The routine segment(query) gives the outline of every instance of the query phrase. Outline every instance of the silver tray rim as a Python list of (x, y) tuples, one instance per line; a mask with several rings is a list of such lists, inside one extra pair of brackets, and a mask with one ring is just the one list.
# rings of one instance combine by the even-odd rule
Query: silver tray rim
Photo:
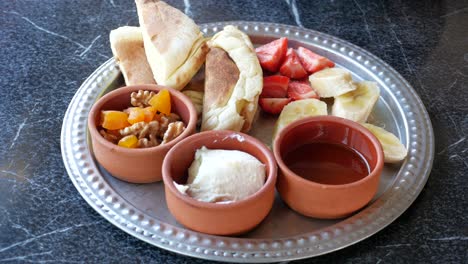
[(402, 166), (392, 186), (377, 200), (357, 214), (334, 225), (320, 230), (292, 237), (273, 239), (255, 239), (232, 237), (211, 236), (171, 225), (146, 215), (117, 194), (100, 175), (89, 148), (87, 136), (87, 115), (92, 105), (106, 87), (120, 74), (112, 57), (91, 74), (80, 87), (71, 101), (64, 116), (61, 133), (61, 149), (63, 161), (68, 174), (74, 185), (89, 205), (111, 223), (133, 236), (158, 247), (177, 253), (198, 258), (229, 262), (253, 262), (257, 263), (296, 260), (322, 255), (347, 247), (365, 239), (383, 229), (403, 213), (415, 200), (423, 188), (430, 174), (434, 157), (434, 134), (429, 116), (420, 98), (408, 82), (393, 68), (371, 53), (353, 44), (330, 35), (309, 29), (293, 26), (273, 23), (238, 21), (203, 24), (199, 26), (205, 34), (213, 34), (227, 25), (234, 25), (250, 35), (283, 36), (310, 43), (323, 49), (340, 53), (350, 59), (388, 87), (395, 97), (404, 116), (407, 139), (408, 157)]

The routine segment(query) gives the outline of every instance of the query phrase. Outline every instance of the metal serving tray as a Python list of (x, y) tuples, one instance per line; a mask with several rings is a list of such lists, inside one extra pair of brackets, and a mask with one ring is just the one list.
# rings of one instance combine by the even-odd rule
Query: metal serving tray
[[(188, 230), (176, 222), (169, 212), (165, 203), (163, 183), (145, 184), (130, 184), (114, 178), (94, 160), (87, 130), (87, 115), (92, 105), (102, 94), (123, 85), (123, 79), (114, 59), (110, 59), (98, 68), (82, 85), (73, 98), (65, 114), (62, 127), (61, 146), (64, 163), (71, 180), (85, 200), (106, 219), (129, 234), (158, 247), (185, 255), (206, 259), (233, 262), (267, 262), (292, 260), (312, 257), (338, 250), (358, 242), (374, 234), (388, 225), (404, 212), (416, 198), (428, 179), (434, 155), (434, 137), (430, 120), (422, 102), (409, 83), (385, 62), (361, 48), (335, 37), (311, 30), (286, 25), (252, 22), (224, 22), (200, 25), (204, 34), (210, 36), (223, 29), (225, 25), (232, 24), (247, 33), (255, 44), (262, 44), (279, 37), (287, 36), (291, 47), (302, 45), (333, 60), (338, 66), (352, 71), (354, 80), (369, 80), (377, 82), (381, 90), (381, 95), (368, 122), (381, 126), (397, 135), (408, 150), (408, 157), (403, 163), (396, 165), (385, 164), (378, 192), (371, 202), (363, 209), (348, 218), (336, 220), (320, 220), (301, 216), (287, 207), (278, 196), (269, 215), (259, 226), (249, 233), (236, 237), (213, 236)], [(274, 119), (261, 114), (250, 133), (270, 145)]]

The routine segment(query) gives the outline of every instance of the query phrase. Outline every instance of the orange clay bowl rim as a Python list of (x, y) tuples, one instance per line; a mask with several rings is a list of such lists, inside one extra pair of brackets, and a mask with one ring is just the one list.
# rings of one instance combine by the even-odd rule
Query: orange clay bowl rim
[[(147, 84), (142, 85), (136, 85), (120, 87), (106, 94), (94, 103), (88, 115), (88, 128), (92, 138), (102, 144), (107, 148), (113, 148), (117, 147), (119, 152), (130, 154), (143, 154), (152, 152), (161, 149), (167, 149), (172, 147), (189, 134), (195, 129), (197, 118), (196, 111), (194, 106), (190, 99), (180, 92), (172, 88), (159, 85)], [(106, 103), (123, 94), (130, 92), (141, 90), (159, 91), (165, 89), (169, 90), (171, 96), (177, 97), (188, 108), (189, 114), (189, 121), (185, 129), (181, 134), (171, 141), (165, 144), (147, 148), (128, 148), (122, 147), (107, 140), (98, 132), (96, 124), (96, 117), (98, 116), (96, 112), (101, 111), (102, 106)], [(120, 111), (123, 109), (114, 109)]]
[[(289, 176), (287, 176), (285, 172), (285, 177), (290, 177), (297, 181), (301, 182), (303, 184), (313, 187), (325, 187), (331, 189), (344, 189), (362, 184), (374, 177), (378, 176), (378, 172), (383, 167), (384, 161), (384, 154), (380, 143), (376, 137), (366, 128), (358, 123), (344, 118), (333, 116), (315, 116), (298, 120), (284, 127), (274, 141), (274, 155), (278, 164), (281, 169), (286, 171)], [(377, 159), (375, 168), (366, 176), (360, 180), (344, 184), (326, 184), (318, 183), (313, 181), (307, 180), (293, 172), (289, 168), (282, 159), (280, 146), (284, 136), (292, 130), (301, 125), (308, 123), (315, 123), (318, 122), (328, 122), (338, 124), (342, 126), (349, 127), (354, 130), (361, 132), (364, 136), (369, 138), (372, 144), (377, 150)]]
[[(240, 207), (256, 201), (258, 197), (267, 192), (267, 187), (273, 187), (273, 192), (277, 176), (277, 168), (275, 158), (267, 146), (257, 139), (244, 133), (224, 130), (214, 130), (210, 131), (207, 131), (194, 134), (186, 138), (181, 141), (169, 151), (164, 160), (162, 168), (163, 180), (164, 183), (174, 195), (190, 205), (200, 208), (217, 209), (227, 209)], [(179, 151), (183, 151), (185, 147), (185, 143), (189, 143), (191, 140), (198, 139), (205, 139), (210, 138), (212, 134), (216, 134), (216, 137), (211, 140), (221, 140), (232, 135), (240, 135), (248, 142), (260, 150), (266, 156), (267, 162), (265, 165), (269, 168), (269, 172), (266, 179), (267, 179), (263, 186), (253, 194), (242, 200), (226, 203), (221, 203), (203, 202), (191, 197), (191, 196), (180, 193), (175, 187), (173, 178), (169, 173), (172, 161), (174, 161), (175, 153)], [(248, 152), (245, 152), (251, 155), (258, 159), (258, 158)], [(218, 148), (210, 148), (213, 149), (220, 149)]]

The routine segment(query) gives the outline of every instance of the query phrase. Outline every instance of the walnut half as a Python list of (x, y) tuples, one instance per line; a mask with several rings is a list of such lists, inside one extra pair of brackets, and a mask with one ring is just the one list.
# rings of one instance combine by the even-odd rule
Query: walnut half
[(153, 121), (146, 123), (144, 121), (133, 124), (133, 125), (120, 130), (120, 134), (123, 136), (134, 135), (138, 138), (138, 147), (140, 148), (151, 147), (159, 145), (158, 137), (160, 126), (158, 121)]
[(131, 104), (135, 107), (145, 107), (149, 106), (149, 101), (155, 94), (154, 92), (140, 90), (137, 92), (132, 92), (131, 95)]
[(169, 142), (174, 139), (182, 133), (185, 129), (184, 123), (180, 121), (175, 121), (177, 122), (169, 123), (169, 124), (167, 129), (165, 133), (164, 132), (163, 140), (161, 144), (164, 144)]
[(180, 120), (180, 116), (174, 113), (172, 113), (169, 115), (161, 117), (159, 134), (158, 134), (160, 138), (163, 138), (166, 131), (167, 131), (169, 124)]
[(115, 144), (119, 141), (121, 137), (119, 137), (115, 135), (108, 133), (105, 129), (101, 129), (99, 132), (105, 139)]

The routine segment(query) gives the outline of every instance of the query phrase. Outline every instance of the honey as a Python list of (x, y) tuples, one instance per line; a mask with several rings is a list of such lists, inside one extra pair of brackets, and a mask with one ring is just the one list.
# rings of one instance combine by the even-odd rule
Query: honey
[(283, 158), (285, 163), (290, 170), (303, 178), (316, 183), (333, 185), (346, 184), (357, 181), (367, 176), (370, 172), (370, 168), (368, 163), (361, 153), (343, 144), (324, 142), (313, 142), (301, 145), (285, 154)]

